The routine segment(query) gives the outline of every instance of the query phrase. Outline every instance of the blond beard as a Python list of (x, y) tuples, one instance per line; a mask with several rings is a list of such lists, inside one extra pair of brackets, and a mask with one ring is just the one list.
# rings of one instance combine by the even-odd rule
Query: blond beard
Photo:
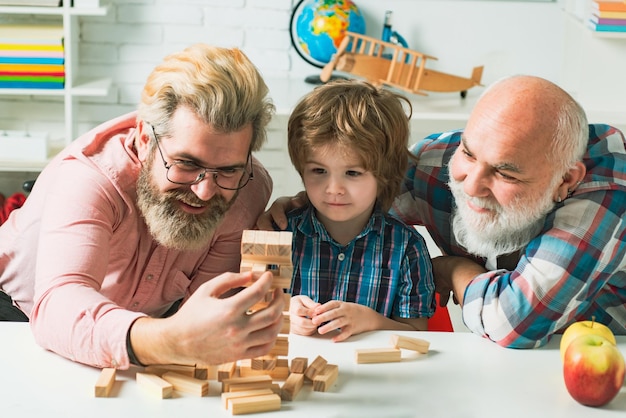
[[(190, 251), (199, 250), (207, 247), (215, 230), (236, 198), (236, 194), (229, 202), (222, 195), (216, 195), (206, 202), (199, 199), (193, 192), (176, 190), (161, 193), (152, 181), (151, 176), (152, 158), (141, 169), (137, 182), (137, 204), (152, 236), (159, 244), (167, 248), (182, 251)], [(200, 204), (206, 206), (205, 211), (199, 215), (188, 214), (179, 208), (179, 199), (189, 204)]]
[[(474, 198), (467, 196), (463, 189), (463, 183), (450, 178), (448, 185), (453, 195), (456, 205), (453, 211), (452, 226), (456, 240), (461, 245), (471, 254), (486, 258), (512, 253), (522, 249), (534, 238), (538, 235), (542, 228), (547, 214), (555, 207), (552, 198), (552, 191), (558, 178), (547, 188), (546, 192), (533, 201), (529, 199), (526, 205), (521, 199), (517, 199), (508, 207), (503, 207), (492, 199)], [(467, 201), (471, 201), (477, 206), (489, 209), (489, 215), (478, 214), (468, 207)]]

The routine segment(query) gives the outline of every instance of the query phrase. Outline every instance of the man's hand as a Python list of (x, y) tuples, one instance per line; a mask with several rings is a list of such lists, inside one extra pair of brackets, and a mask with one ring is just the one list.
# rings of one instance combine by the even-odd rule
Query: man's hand
[(313, 324), (311, 319), (315, 308), (322, 305), (319, 303), (314, 301), (308, 297), (303, 295), (292, 296), (290, 303), (290, 320), (291, 324), (290, 331), (296, 334), (303, 335), (313, 335), (317, 330), (317, 325)]
[(473, 279), (478, 275), (486, 272), (485, 268), (471, 260), (463, 257), (453, 256), (440, 256), (432, 259), (433, 273), (435, 281), (435, 290), (440, 296), (439, 304), (443, 307), (447, 305), (451, 291), (453, 294), (454, 302), (463, 306), (463, 299), (466, 288)]
[(220, 364), (241, 359), (257, 357), (268, 353), (273, 346), (282, 324), (282, 315), (284, 304), (281, 289), (275, 289), (273, 299), (268, 307), (252, 314), (247, 313), (250, 307), (261, 301), (270, 289), (273, 274), (265, 272), (253, 283), (232, 296), (225, 298), (219, 298), (230, 290), (246, 285), (252, 280), (252, 273), (225, 273), (203, 284), (174, 315), (168, 318), (159, 319), (143, 317), (135, 321), (131, 329), (131, 343), (138, 360), (144, 364)]
[(279, 229), (284, 230), (287, 226), (287, 220), (286, 213), (292, 210), (303, 206), (307, 204), (308, 200), (305, 192), (301, 191), (296, 196), (290, 197), (280, 197), (275, 200), (267, 211), (262, 214), (257, 221), (256, 228), (260, 230), (275, 230), (274, 225), (278, 226)]

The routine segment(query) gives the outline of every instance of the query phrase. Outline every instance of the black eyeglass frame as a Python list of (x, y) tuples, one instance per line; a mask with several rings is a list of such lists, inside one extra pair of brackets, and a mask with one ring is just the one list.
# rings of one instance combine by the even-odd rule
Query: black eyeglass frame
[[(235, 188), (225, 187), (219, 184), (217, 179), (220, 172), (224, 171), (223, 169), (203, 167), (191, 161), (176, 161), (168, 164), (161, 148), (159, 139), (151, 123), (145, 122), (145, 124), (149, 126), (151, 130), (166, 171), (166, 179), (173, 184), (184, 185), (193, 185), (202, 182), (206, 177), (206, 173), (212, 173), (213, 181), (216, 186), (224, 190), (235, 191), (239, 190), (246, 186), (250, 181), (254, 179), (253, 166), (251, 156), (251, 152), (248, 152), (246, 163), (247, 167), (249, 165), (250, 169), (249, 173), (245, 167), (241, 167), (242, 173), (239, 186)], [(180, 182), (172, 181), (169, 177), (170, 168), (177, 165), (192, 165), (204, 171), (199, 173), (195, 180), (191, 182)], [(245, 182), (241, 183), (241, 181), (246, 174), (249, 174), (246, 180)]]

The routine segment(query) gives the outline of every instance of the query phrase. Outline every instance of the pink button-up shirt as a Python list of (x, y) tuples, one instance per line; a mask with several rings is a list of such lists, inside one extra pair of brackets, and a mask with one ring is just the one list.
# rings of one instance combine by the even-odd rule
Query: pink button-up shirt
[(102, 125), (77, 139), (56, 157), (41, 173), (32, 192), (21, 209), (15, 210), (0, 229), (0, 286), (29, 317), (36, 341), (42, 346), (73, 360), (98, 367), (129, 368), (129, 361), (126, 348), (126, 335), (133, 321), (144, 315), (160, 316), (178, 299), (186, 299), (203, 283), (226, 271), (239, 272), (241, 234), (243, 229), (252, 228), (265, 207), (271, 194), (272, 182), (266, 170), (255, 160), (254, 179), (241, 191), (207, 247), (203, 250), (182, 252), (163, 248), (152, 238), (136, 205), (136, 182), (141, 165), (133, 148), (136, 113), (130, 113)]

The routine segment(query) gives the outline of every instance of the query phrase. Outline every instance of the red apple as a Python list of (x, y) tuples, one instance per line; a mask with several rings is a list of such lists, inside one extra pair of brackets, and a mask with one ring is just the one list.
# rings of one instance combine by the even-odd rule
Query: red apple
[(623, 357), (616, 345), (602, 336), (586, 334), (575, 338), (568, 346), (565, 352), (563, 367), (564, 378), (566, 387), (570, 395), (579, 403), (589, 406), (601, 406), (607, 404), (615, 397), (622, 387), (626, 368)]
[(568, 326), (562, 336), (560, 344), (560, 352), (563, 361), (566, 349), (570, 342), (579, 336), (584, 335), (593, 334), (602, 336), (614, 344), (616, 344), (615, 336), (609, 327), (605, 325), (595, 321), (595, 317), (590, 320), (575, 322)]

